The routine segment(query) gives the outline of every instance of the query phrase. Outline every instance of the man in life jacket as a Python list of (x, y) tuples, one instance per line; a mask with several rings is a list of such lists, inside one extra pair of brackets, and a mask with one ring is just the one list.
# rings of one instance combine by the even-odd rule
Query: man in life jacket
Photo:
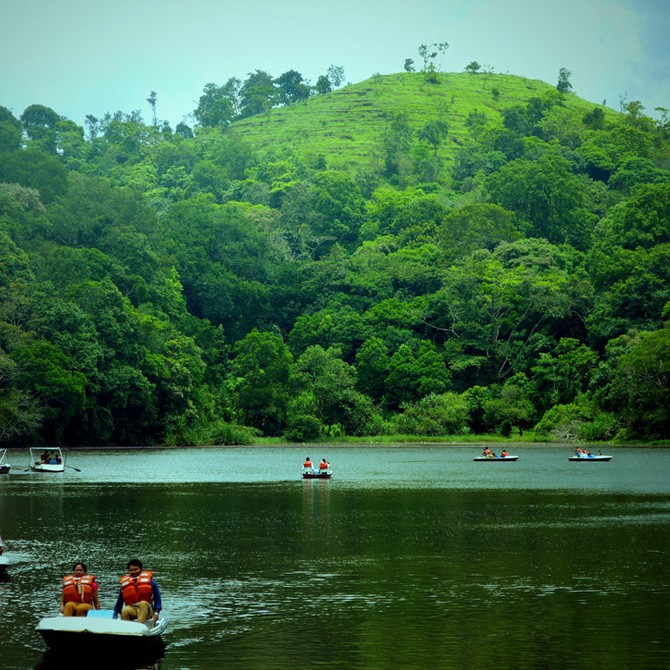
[(98, 597), (98, 586), (94, 575), (88, 573), (86, 564), (82, 562), (76, 562), (73, 567), (73, 573), (63, 577), (63, 584), (60, 610), (64, 616), (87, 616), (89, 610), (94, 609), (100, 609), (100, 605)]
[(143, 570), (143, 563), (138, 559), (130, 559), (127, 565), (128, 573), (120, 578), (121, 587), (114, 610), (114, 619), (120, 614), (123, 620), (137, 620), (137, 622), (142, 623), (149, 619), (157, 620), (162, 607), (162, 602), (159, 588), (150, 571)]
[(329, 466), (329, 464), (326, 460), (325, 458), (323, 459), (322, 459), (319, 465), (319, 470), (322, 472), (328, 470)]
[(314, 469), (313, 464), (309, 456), (307, 456), (303, 464), (303, 472), (313, 473)]

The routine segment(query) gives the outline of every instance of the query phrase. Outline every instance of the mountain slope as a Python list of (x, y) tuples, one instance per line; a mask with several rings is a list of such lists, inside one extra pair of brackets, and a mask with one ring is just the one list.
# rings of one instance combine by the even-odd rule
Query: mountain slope
[[(323, 156), (330, 168), (348, 169), (352, 167), (378, 165), (383, 155), (383, 140), (391, 115), (401, 113), (412, 130), (419, 131), (429, 120), (442, 119), (449, 124), (448, 138), (439, 149), (439, 154), (448, 163), (452, 162), (455, 150), (469, 141), (469, 132), (465, 124), (469, 114), (475, 111), (485, 114), (490, 125), (502, 125), (502, 111), (514, 105), (525, 104), (532, 98), (545, 98), (559, 95), (555, 87), (540, 81), (511, 75), (496, 74), (436, 73), (437, 83), (428, 83), (425, 73), (401, 73), (375, 77), (308, 100), (235, 122), (229, 130), (262, 152), (290, 149), (309, 162)], [(562, 96), (562, 107), (585, 113), (597, 106), (572, 94)], [(606, 115), (617, 115), (613, 110), (602, 108)]]

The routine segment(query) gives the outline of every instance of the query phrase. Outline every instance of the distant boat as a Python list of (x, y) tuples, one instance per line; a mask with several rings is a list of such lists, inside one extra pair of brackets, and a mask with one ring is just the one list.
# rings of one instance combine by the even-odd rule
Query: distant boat
[(11, 467), (8, 461), (7, 456), (7, 449), (2, 449), (4, 450), (0, 450), (0, 474), (9, 474)]
[(504, 456), (496, 455), (491, 457), (485, 456), (481, 456), (473, 458), (473, 461), (488, 461), (492, 462), (515, 461), (519, 458), (517, 455), (510, 455)]
[(610, 461), (612, 458), (612, 456), (599, 454), (599, 455), (588, 454), (584, 454), (578, 455), (576, 454), (568, 458), (569, 461), (580, 462)]
[(128, 659), (145, 655), (162, 649), (161, 635), (168, 625), (167, 619), (161, 617), (154, 623), (152, 619), (144, 623), (113, 618), (114, 610), (90, 610), (86, 617), (67, 617), (61, 616), (47, 617), (40, 620), (36, 628), (51, 651), (64, 655), (70, 655), (78, 659), (84, 654), (94, 654), (101, 660), (112, 657)]
[(30, 459), (29, 466), (30, 470), (37, 472), (63, 472), (65, 468), (65, 457), (60, 448), (40, 449), (42, 448), (30, 448)]
[(331, 478), (332, 474), (332, 470), (329, 469), (325, 470), (303, 470), (302, 475), (303, 479), (327, 479)]

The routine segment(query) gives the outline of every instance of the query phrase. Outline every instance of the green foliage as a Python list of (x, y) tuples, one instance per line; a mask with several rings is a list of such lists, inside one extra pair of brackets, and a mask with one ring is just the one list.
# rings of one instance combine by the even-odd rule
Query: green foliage
[(467, 421), (468, 413), (466, 400), (454, 393), (444, 393), (442, 394), (431, 394), (418, 401), (406, 405), (403, 412), (397, 415), (393, 421), (392, 428), (396, 433), (436, 436), (464, 433)]
[(651, 332), (641, 332), (633, 341), (630, 350), (623, 354), (619, 360), (614, 376), (611, 402), (620, 409), (623, 422), (632, 434), (644, 437), (667, 439), (670, 435), (670, 322), (666, 322), (662, 329)]
[(398, 431), (439, 435), (457, 432), (520, 434), (539, 420), (538, 430), (566, 439), (654, 438), (667, 435), (666, 320), (670, 314), (668, 123), (648, 120), (639, 101), (623, 101), (621, 114), (568, 95), (570, 73), (561, 70), (562, 90), (470, 64), (463, 73), (440, 73), (437, 60), (448, 44), (421, 45), (422, 73), (406, 62), (405, 72), (344, 86), (343, 68), (332, 66), (313, 89), (295, 69), (274, 78), (260, 69), (220, 86), (207, 83), (195, 111), (196, 127), (161, 125), (155, 115), (155, 92), (148, 99), (155, 116), (147, 126), (138, 112), (86, 117), (87, 132), (43, 105), (31, 105), (19, 119), (0, 106), (0, 441), (20, 445), (42, 441), (70, 444), (247, 444), (260, 434), (297, 440)]

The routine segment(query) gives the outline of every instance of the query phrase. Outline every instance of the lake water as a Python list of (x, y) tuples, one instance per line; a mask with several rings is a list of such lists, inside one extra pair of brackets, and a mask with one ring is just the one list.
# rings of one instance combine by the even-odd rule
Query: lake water
[[(76, 560), (84, 560), (99, 580), (102, 606), (112, 608), (118, 592), (118, 579), (130, 557), (141, 557), (160, 583), (168, 625), (164, 655), (149, 667), (165, 670), (273, 669), (486, 669), (664, 669), (670, 667), (670, 449), (614, 449), (609, 463), (571, 463), (569, 448), (513, 446), (518, 462), (474, 463), (478, 447), (428, 446), (366, 448), (343, 446), (255, 448), (71, 451), (63, 474), (27, 473), (28, 452), (11, 452), (12, 474), (0, 476), (0, 531), (14, 564), (0, 587), (0, 667), (9, 670), (101, 667), (103, 659), (81, 659), (63, 666), (49, 657), (35, 627), (40, 618), (57, 613), (61, 578)], [(304, 456), (331, 461), (334, 474), (332, 480), (301, 480), (300, 470)]]

